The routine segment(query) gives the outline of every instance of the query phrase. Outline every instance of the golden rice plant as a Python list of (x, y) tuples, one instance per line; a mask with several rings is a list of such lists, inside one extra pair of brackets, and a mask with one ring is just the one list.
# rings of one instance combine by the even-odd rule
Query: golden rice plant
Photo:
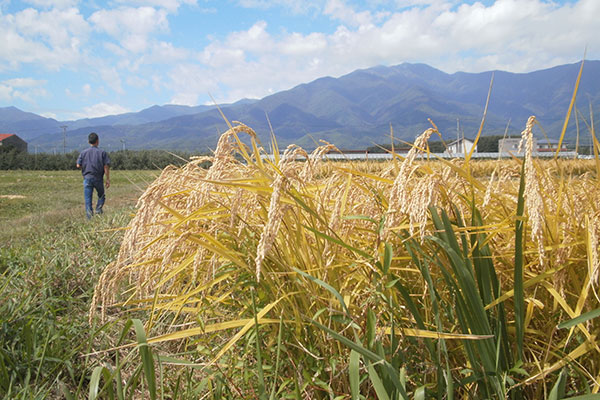
[[(399, 396), (545, 398), (555, 393), (596, 393), (600, 388), (600, 348), (597, 343), (598, 236), (600, 232), (600, 182), (593, 161), (569, 160), (538, 161), (532, 157), (529, 142), (536, 119), (530, 118), (523, 132), (525, 159), (489, 161), (417, 159), (419, 153), (427, 155), (427, 140), (436, 128), (423, 132), (406, 158), (395, 153), (393, 162), (331, 162), (325, 156), (336, 147), (326, 143), (310, 154), (296, 146), (290, 146), (280, 156), (274, 139), (275, 154), (270, 158), (250, 128), (238, 122), (222, 136), (206, 170), (199, 166), (206, 158), (193, 159), (183, 167), (168, 167), (140, 198), (136, 214), (129, 225), (117, 259), (106, 268), (96, 287), (90, 318), (109, 318), (122, 312), (143, 314), (149, 343), (158, 352), (187, 359), (189, 373), (208, 382), (205, 389), (209, 395), (220, 378), (225, 384), (224, 397), (265, 397), (340, 398)], [(176, 377), (184, 372), (178, 368), (170, 373)]]

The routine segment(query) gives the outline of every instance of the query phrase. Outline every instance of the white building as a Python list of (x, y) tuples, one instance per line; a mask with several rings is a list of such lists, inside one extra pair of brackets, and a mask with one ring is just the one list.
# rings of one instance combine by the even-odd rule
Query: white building
[[(540, 152), (556, 152), (557, 149), (558, 151), (559, 141), (560, 140), (545, 138), (538, 140), (537, 145), (537, 151)], [(567, 151), (567, 148), (562, 144), (560, 151)]]
[[(547, 138), (540, 139), (533, 137), (533, 151), (541, 153), (546, 152), (555, 152), (558, 148), (559, 141), (555, 139), (545, 139)], [(518, 152), (519, 144), (521, 140), (520, 136), (519, 138), (512, 138), (500, 139), (498, 143), (499, 152), (502, 153), (523, 154)], [(560, 151), (562, 152), (566, 152), (567, 148), (563, 145)]]
[[(498, 140), (498, 153), (509, 153), (518, 154), (519, 146), (521, 139), (520, 137), (518, 138), (506, 138)], [(534, 141), (534, 148), (538, 147)], [(534, 140), (535, 142), (535, 137)]]
[[(445, 153), (450, 154), (465, 154), (470, 153), (474, 145), (474, 141), (470, 139), (466, 138), (462, 138), (449, 143), (445, 152)], [(474, 152), (477, 152), (477, 146), (475, 145)]]

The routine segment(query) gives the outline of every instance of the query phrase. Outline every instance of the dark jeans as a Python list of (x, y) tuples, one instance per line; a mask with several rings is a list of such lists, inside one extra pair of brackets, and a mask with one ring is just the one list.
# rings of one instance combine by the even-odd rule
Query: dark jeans
[(96, 214), (102, 214), (102, 208), (104, 204), (105, 200), (105, 196), (103, 180), (102, 178), (84, 178), (83, 182), (84, 188), (84, 195), (86, 215), (89, 220), (93, 215), (92, 200), (93, 190), (96, 189), (98, 200), (96, 206)]

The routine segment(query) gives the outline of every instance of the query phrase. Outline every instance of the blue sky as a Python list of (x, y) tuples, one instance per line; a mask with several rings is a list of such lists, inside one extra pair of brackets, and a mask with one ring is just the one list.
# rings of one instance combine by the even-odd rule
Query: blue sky
[(177, 104), (194, 105), (212, 103), (211, 96), (219, 103), (232, 102), (244, 98), (259, 98), (325, 76), (340, 76), (359, 68), (408, 62), (423, 62), (450, 73), (458, 71), (476, 72), (495, 69), (517, 72), (526, 72), (580, 60), (587, 47), (587, 59), (600, 59), (600, 36), (597, 21), (600, 10), (600, 0), (486, 0), (482, 1), (414, 0), (102, 0), (0, 0), (0, 107), (11, 106), (61, 120), (66, 120), (136, 111), (157, 104)]

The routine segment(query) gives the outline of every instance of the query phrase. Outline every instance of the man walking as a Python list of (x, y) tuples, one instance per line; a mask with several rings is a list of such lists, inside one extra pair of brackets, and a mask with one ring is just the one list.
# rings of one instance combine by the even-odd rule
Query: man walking
[(99, 138), (97, 134), (93, 132), (88, 135), (89, 148), (81, 152), (77, 160), (77, 167), (82, 170), (84, 189), (85, 208), (87, 218), (89, 219), (93, 216), (92, 199), (93, 191), (95, 188), (98, 196), (96, 207), (96, 214), (102, 214), (102, 210), (105, 200), (105, 191), (103, 179), (104, 174), (106, 174), (106, 188), (110, 188), (109, 170), (110, 160), (106, 152), (98, 148), (99, 142)]

